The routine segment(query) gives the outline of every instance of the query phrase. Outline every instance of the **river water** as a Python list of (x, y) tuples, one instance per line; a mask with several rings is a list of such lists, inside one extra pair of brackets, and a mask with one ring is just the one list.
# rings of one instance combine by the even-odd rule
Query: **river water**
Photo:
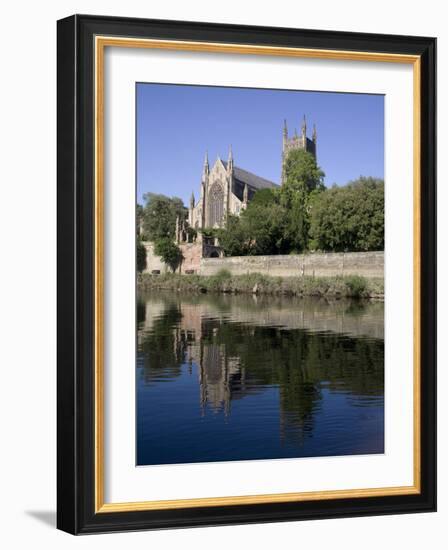
[(139, 295), (137, 305), (138, 328), (137, 347), (137, 464), (141, 465), (384, 453), (384, 303), (339, 300), (330, 303), (322, 299), (231, 295), (182, 295), (159, 291)]

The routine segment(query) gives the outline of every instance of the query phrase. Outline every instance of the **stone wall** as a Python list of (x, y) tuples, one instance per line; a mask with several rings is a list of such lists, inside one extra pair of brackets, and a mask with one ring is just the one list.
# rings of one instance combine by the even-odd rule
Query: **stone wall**
[[(177, 271), (183, 273), (192, 272), (207, 276), (216, 274), (220, 270), (225, 269), (236, 275), (251, 273), (261, 273), (273, 276), (313, 276), (318, 277), (344, 275), (359, 275), (369, 278), (384, 278), (384, 252), (334, 253), (314, 253), (299, 255), (254, 256), (215, 258), (202, 258), (202, 244), (197, 243), (184, 243), (179, 245), (184, 259)], [(147, 252), (147, 265), (146, 272), (158, 271), (162, 274), (171, 271), (159, 256), (155, 256), (153, 243), (146, 241), (145, 245)]]
[(183, 258), (182, 262), (178, 269), (181, 273), (192, 272), (197, 273), (200, 268), (200, 264), (202, 257), (202, 243), (194, 242), (196, 243), (185, 243), (178, 245), (181, 250)]
[[(198, 273), (200, 268), (200, 264), (202, 256), (202, 243), (194, 242), (196, 243), (183, 243), (179, 245), (183, 257), (182, 264), (175, 270), (182, 273), (194, 271), (194, 273)], [(146, 249), (147, 255), (145, 273), (151, 273), (154, 271), (158, 271), (162, 274), (172, 271), (163, 261), (160, 256), (155, 255), (154, 250), (154, 243), (147, 241), (143, 243)]]
[(317, 277), (332, 276), (360, 275), (369, 278), (384, 278), (384, 252), (359, 252), (357, 253), (314, 253), (298, 255), (256, 256), (217, 258), (202, 258), (200, 263), (199, 274), (208, 276), (216, 274), (220, 269), (225, 269), (236, 275), (251, 273), (261, 273), (273, 276), (313, 276)]
[(146, 255), (147, 253), (146, 262), (146, 268), (143, 272), (150, 273), (154, 271), (158, 271), (162, 274), (171, 271), (167, 265), (163, 261), (161, 257), (154, 254), (154, 244), (148, 241), (143, 243), (146, 249)]

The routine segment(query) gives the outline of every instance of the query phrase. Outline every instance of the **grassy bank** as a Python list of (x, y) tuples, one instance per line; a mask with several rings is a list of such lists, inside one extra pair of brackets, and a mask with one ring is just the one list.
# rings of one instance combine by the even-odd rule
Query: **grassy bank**
[(138, 289), (143, 291), (148, 290), (169, 290), (177, 292), (226, 293), (235, 293), (277, 295), (305, 296), (350, 297), (384, 299), (384, 284), (382, 279), (369, 279), (358, 276), (334, 277), (274, 277), (256, 273), (241, 275), (233, 275), (225, 269), (212, 276), (165, 274), (161, 275), (139, 274)]

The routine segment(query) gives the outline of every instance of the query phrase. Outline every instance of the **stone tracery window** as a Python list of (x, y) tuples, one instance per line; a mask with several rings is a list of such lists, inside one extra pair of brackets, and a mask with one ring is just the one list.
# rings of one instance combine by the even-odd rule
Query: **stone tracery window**
[(216, 225), (220, 226), (222, 222), (223, 214), (224, 193), (222, 186), (219, 182), (215, 182), (211, 187), (209, 192), (208, 211), (208, 226), (213, 227)]

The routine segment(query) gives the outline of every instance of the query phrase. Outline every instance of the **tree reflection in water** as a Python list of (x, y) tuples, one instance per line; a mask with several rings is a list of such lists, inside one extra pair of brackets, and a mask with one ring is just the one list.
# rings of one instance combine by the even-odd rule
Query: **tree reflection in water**
[[(224, 424), (239, 421), (243, 409), (233, 410), (240, 399), (252, 404), (244, 413), (254, 430), (246, 435), (249, 441), (256, 437), (262, 440), (263, 425), (272, 426), (274, 408), (264, 407), (260, 396), (274, 389), (278, 403), (276, 439), (280, 442), (271, 456), (307, 456), (304, 447), (319, 448), (317, 442), (307, 443), (310, 438), (326, 439), (323, 454), (332, 454), (331, 449), (345, 448), (340, 439), (349, 438), (360, 422), (373, 432), (362, 443), (352, 442), (353, 452), (383, 452), (384, 345), (383, 334), (383, 304), (341, 301), (330, 303), (323, 300), (240, 296), (164, 296), (160, 294), (140, 296), (137, 306), (138, 336), (138, 383), (143, 389), (138, 394), (138, 413), (145, 417), (152, 406), (147, 404), (148, 392), (157, 393), (160, 403), (164, 391), (172, 409), (184, 402), (187, 393), (196, 392), (198, 418), (193, 417), (185, 427), (200, 449), (202, 437), (213, 438), (213, 433), (201, 433), (203, 425), (199, 419), (211, 414), (222, 416)], [(195, 385), (171, 393), (168, 382), (183, 381), (183, 377), (194, 377)], [(154, 426), (145, 431), (145, 423), (138, 418), (142, 445), (147, 450)], [(215, 452), (204, 458), (211, 460), (230, 459), (219, 455), (219, 444), (215, 443)], [(169, 445), (173, 460), (165, 458), (165, 462), (176, 462), (176, 450), (172, 440)], [(236, 448), (234, 459), (245, 458), (247, 453)], [(171, 428), (165, 412), (163, 420), (165, 430)], [(269, 457), (269, 444), (268, 440), (262, 451)], [(373, 425), (369, 412), (374, 411)], [(198, 423), (194, 430), (190, 423)]]

